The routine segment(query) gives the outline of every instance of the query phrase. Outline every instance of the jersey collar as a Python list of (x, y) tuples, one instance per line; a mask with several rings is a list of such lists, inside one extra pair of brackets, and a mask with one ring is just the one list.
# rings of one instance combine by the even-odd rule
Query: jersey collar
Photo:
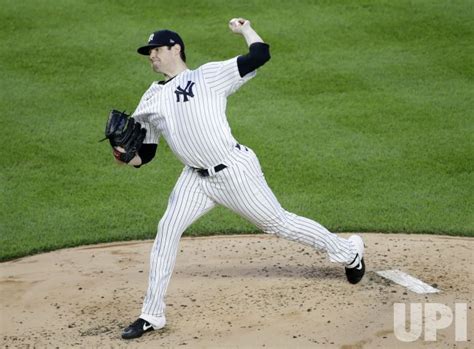
[(190, 69), (185, 69), (185, 70), (176, 75), (168, 80), (167, 81), (163, 80), (158, 82), (158, 84), (163, 85), (164, 85), (176, 78), (176, 77), (184, 72), (189, 70)]
[(173, 77), (168, 80), (164, 81), (166, 80), (159, 81), (158, 84), (163, 85), (164, 85), (171, 81), (175, 78), (176, 78), (177, 75)]

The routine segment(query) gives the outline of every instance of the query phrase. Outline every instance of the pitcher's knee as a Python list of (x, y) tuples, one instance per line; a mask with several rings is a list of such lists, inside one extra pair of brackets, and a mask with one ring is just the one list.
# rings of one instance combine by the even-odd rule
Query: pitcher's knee
[(153, 251), (159, 251), (162, 247), (164, 241), (166, 245), (167, 244), (178, 244), (181, 236), (184, 230), (175, 224), (174, 224), (169, 220), (163, 217), (158, 224), (157, 233), (154, 244)]
[(169, 225), (166, 221), (165, 218), (163, 218), (159, 221), (157, 229), (157, 233), (159, 234), (166, 230)]
[(181, 235), (184, 229), (179, 225), (174, 222), (170, 219), (166, 217), (164, 217), (159, 221), (157, 232), (158, 236), (168, 236)]

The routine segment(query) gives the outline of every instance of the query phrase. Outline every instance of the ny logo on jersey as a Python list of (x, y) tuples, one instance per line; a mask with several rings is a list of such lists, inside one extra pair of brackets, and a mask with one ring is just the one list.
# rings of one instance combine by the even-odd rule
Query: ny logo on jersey
[(188, 81), (186, 86), (184, 89), (181, 87), (179, 85), (175, 91), (177, 98), (177, 102), (181, 102), (180, 97), (182, 94), (183, 98), (183, 102), (187, 102), (189, 100), (188, 97), (194, 97), (194, 95), (192, 89), (195, 83), (191, 81)]

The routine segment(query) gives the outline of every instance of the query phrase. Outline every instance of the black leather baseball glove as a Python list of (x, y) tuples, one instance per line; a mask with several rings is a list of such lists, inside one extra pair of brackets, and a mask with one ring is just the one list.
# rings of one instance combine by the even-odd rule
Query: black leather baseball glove
[(117, 110), (112, 110), (109, 115), (105, 129), (105, 137), (103, 140), (108, 139), (114, 150), (114, 155), (116, 159), (126, 163), (130, 162), (138, 152), (144, 141), (146, 134), (146, 129), (141, 127), (140, 123), (136, 121), (124, 112), (121, 112)]

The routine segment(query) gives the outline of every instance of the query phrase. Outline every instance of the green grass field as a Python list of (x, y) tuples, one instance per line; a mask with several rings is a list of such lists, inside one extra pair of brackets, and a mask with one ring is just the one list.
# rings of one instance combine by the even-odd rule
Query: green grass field
[[(115, 165), (107, 143), (98, 143), (110, 108), (133, 110), (150, 82), (162, 78), (152, 72), (145, 58), (135, 53), (137, 47), (145, 43), (150, 32), (163, 27), (179, 31), (185, 42), (190, 69), (209, 61), (222, 60), (247, 52), (244, 39), (229, 32), (226, 21), (236, 16), (248, 17), (259, 34), (271, 45), (272, 59), (251, 82), (229, 99), (228, 116), (236, 139), (256, 150), (270, 185), (286, 210), (315, 219), (333, 231), (367, 231), (429, 233), (473, 236), (473, 82), (473, 10), (471, 1), (274, 1), (264, 0), (229, 2), (221, 0), (173, 3), (169, 1), (130, 1), (3, 0), (1, 15), (1, 128), (5, 136), (1, 137), (1, 220), (0, 261), (63, 247), (106, 241), (153, 238), (170, 192), (182, 168), (163, 141), (154, 162), (138, 170)], [(198, 235), (255, 231), (254, 227), (230, 212), (219, 207), (193, 225), (186, 234)]]

